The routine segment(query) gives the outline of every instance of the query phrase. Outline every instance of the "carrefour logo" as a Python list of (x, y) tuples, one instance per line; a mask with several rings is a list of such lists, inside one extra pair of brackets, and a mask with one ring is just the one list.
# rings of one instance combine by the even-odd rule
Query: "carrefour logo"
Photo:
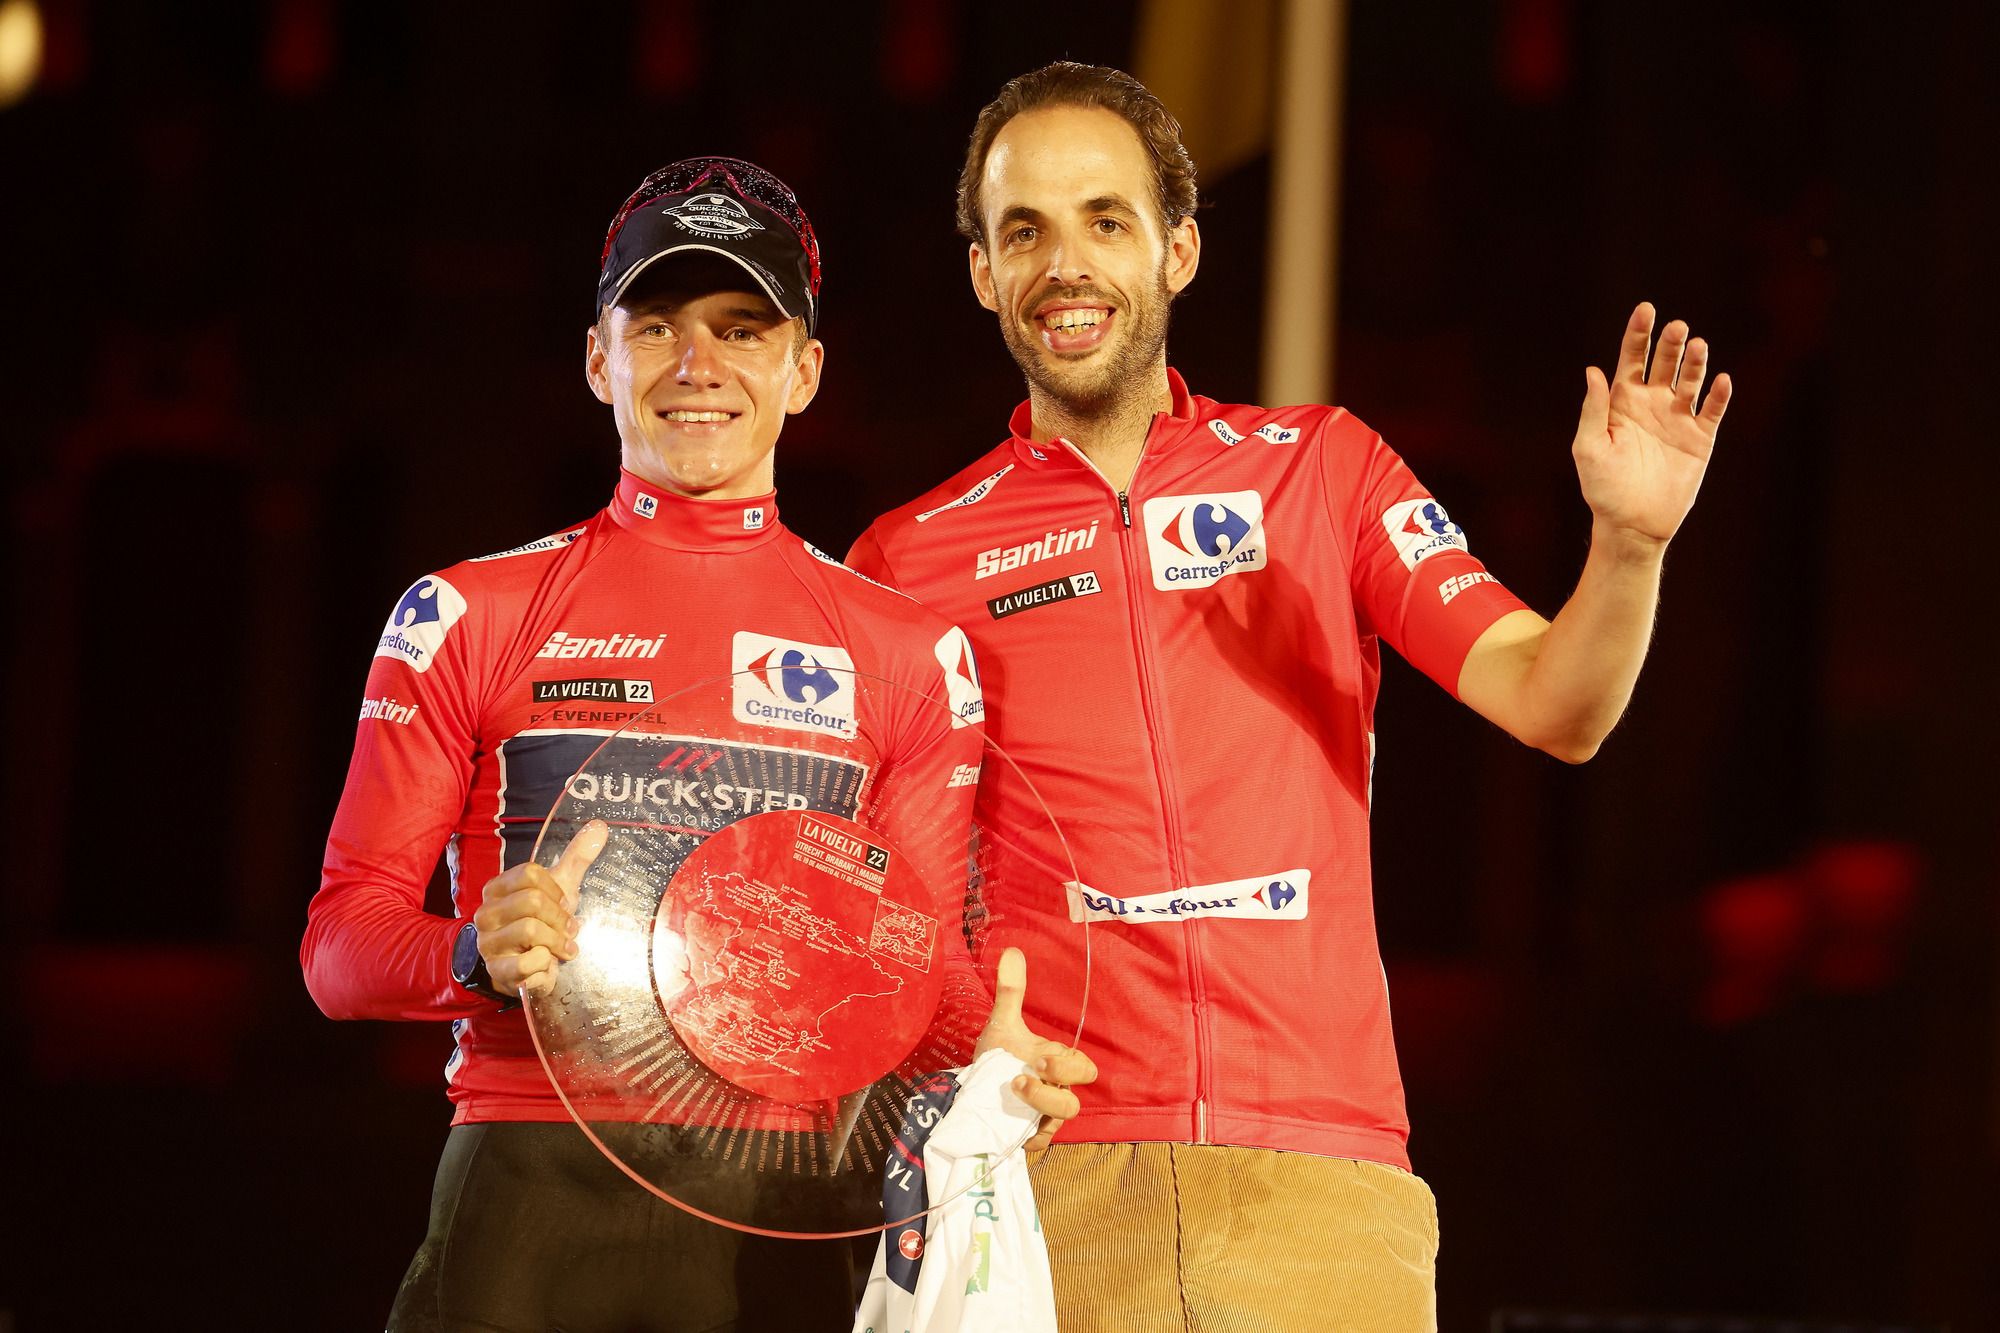
[(809, 644), (739, 630), (732, 640), (732, 714), (737, 720), (770, 727), (822, 733), (850, 740), (856, 735), (855, 692), (852, 659), (842, 648)]
[(1257, 491), (1233, 492), (1159, 497), (1145, 501), (1141, 510), (1156, 589), (1175, 590), (1209, 587), (1225, 576), (1264, 569), (1270, 561), (1262, 501)]
[(970, 640), (962, 630), (954, 626), (934, 645), (934, 655), (943, 669), (947, 700), (952, 716), (952, 727), (959, 728), (973, 725), (983, 721), (984, 709), (983, 692)]
[(1421, 561), (1446, 550), (1468, 550), (1463, 529), (1453, 522), (1441, 504), (1431, 498), (1425, 497), (1401, 502), (1390, 507), (1382, 516), (1383, 526), (1405, 568), (1412, 569)]
[(1129, 925), (1166, 924), (1200, 918), (1288, 921), (1308, 916), (1311, 870), (1298, 868), (1263, 875), (1148, 894), (1124, 896), (1101, 892), (1076, 881), (1066, 885), (1071, 921), (1114, 921)]
[(374, 655), (398, 658), (420, 673), (426, 672), (434, 661), (436, 652), (453, 626), (467, 608), (466, 600), (455, 587), (441, 577), (431, 576), (419, 580), (406, 591), (384, 627)]

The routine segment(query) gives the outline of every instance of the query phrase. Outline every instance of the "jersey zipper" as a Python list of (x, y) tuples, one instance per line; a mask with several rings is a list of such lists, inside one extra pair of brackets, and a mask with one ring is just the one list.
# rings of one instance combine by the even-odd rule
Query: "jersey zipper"
[[(1161, 808), (1172, 889), (1185, 888), (1188, 883), (1179, 806), (1166, 759), (1150, 635), (1143, 604), (1143, 590), (1150, 582), (1150, 572), (1132, 526), (1130, 488), (1166, 416), (1157, 415), (1126, 490), (1117, 489), (1083, 452), (1066, 439), (1062, 442), (1114, 493), (1121, 524), (1120, 539), (1125, 566), (1128, 611)], [(1209, 1053), (1211, 1045), (1204, 971), (1200, 950), (1202, 923), (1193, 920), (1179, 925), (1184, 937), (1195, 1053), (1194, 1142), (1208, 1143)]]

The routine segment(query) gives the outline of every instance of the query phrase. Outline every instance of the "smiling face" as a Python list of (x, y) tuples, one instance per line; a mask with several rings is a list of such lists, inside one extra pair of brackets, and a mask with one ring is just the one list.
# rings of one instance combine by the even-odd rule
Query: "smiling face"
[(736, 289), (749, 284), (747, 275), (728, 261), (668, 260), (663, 273), (637, 283), (589, 332), (585, 374), (597, 398), (613, 407), (625, 469), (663, 488), (694, 498), (731, 499), (762, 495), (773, 489), (773, 452), (787, 415), (802, 411), (816, 393), (824, 351), (817, 340), (803, 339), (801, 321), (785, 317), (765, 295)]
[(1029, 381), (1031, 393), (1048, 397), (1074, 415), (1099, 415), (1134, 397), (1155, 397), (1164, 390), (1164, 351), (1171, 300), (1194, 277), (1200, 238), (1191, 217), (1164, 228), (1157, 207), (1152, 163), (1136, 130), (1116, 113), (1098, 107), (1056, 106), (1023, 113), (1007, 123), (994, 139), (983, 166), (980, 190), (985, 235), (969, 252), (973, 285), (982, 304), (997, 314), (1003, 339)]

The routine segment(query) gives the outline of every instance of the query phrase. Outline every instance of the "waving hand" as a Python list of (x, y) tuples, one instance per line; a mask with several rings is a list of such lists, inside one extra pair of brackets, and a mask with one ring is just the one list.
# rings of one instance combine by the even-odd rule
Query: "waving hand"
[(1662, 543), (1672, 537), (1691, 508), (1705, 472), (1732, 389), (1727, 375), (1717, 375), (1704, 403), (1699, 396), (1708, 367), (1707, 342), (1690, 336), (1686, 322), (1673, 320), (1661, 332), (1649, 372), (1646, 355), (1651, 346), (1655, 313), (1651, 303), (1638, 305), (1623, 334), (1615, 373), (1609, 381), (1596, 366), (1586, 370), (1587, 390), (1572, 451), (1584, 496), (1599, 524)]

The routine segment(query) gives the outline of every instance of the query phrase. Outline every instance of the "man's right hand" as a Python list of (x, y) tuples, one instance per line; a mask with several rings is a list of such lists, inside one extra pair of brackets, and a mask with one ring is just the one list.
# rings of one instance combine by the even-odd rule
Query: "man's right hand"
[(540, 994), (553, 987), (557, 962), (576, 957), (577, 920), (573, 914), (582, 878), (606, 844), (609, 828), (600, 821), (591, 821), (576, 834), (551, 870), (532, 863), (512, 867), (487, 882), (482, 892), (482, 903), (473, 916), (479, 949), (495, 989), (507, 994)]

